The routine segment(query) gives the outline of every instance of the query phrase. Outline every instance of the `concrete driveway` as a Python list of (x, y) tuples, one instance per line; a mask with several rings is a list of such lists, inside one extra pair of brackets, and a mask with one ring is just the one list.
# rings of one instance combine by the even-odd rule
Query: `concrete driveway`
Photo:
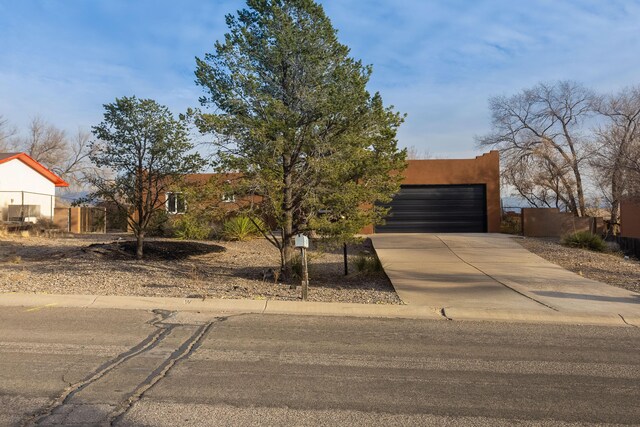
[(550, 319), (569, 316), (587, 322), (591, 316), (620, 317), (636, 324), (640, 322), (640, 294), (614, 287), (579, 276), (543, 259), (520, 246), (512, 237), (499, 234), (380, 234), (372, 236), (373, 244), (387, 274), (401, 299), (408, 305), (419, 305), (442, 309), (444, 315), (454, 318), (495, 318)]

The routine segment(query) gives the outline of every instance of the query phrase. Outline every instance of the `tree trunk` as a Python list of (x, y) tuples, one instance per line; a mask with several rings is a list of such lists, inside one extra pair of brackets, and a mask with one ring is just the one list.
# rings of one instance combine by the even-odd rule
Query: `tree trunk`
[(143, 259), (143, 252), (144, 232), (140, 230), (137, 234), (136, 257), (136, 259), (140, 260)]
[(619, 222), (619, 215), (620, 201), (622, 194), (621, 187), (622, 175), (621, 168), (616, 161), (613, 172), (612, 176), (611, 189), (612, 202), (611, 207), (611, 223), (616, 224)]
[(583, 189), (582, 178), (576, 162), (574, 170), (576, 181), (577, 192), (579, 207), (579, 212), (577, 216), (581, 217), (585, 216), (586, 212), (586, 208), (585, 197)]
[(283, 260), (284, 264), (283, 269), (283, 274), (285, 278), (290, 278), (292, 271), (292, 262), (294, 250), (291, 244), (291, 239), (290, 237), (283, 247)]
[(283, 196), (283, 201), (284, 223), (282, 228), (283, 236), (282, 234), (283, 244), (282, 253), (284, 265), (283, 266), (283, 273), (285, 278), (290, 278), (292, 269), (293, 247), (292, 243), (293, 235), (293, 205), (292, 177), (290, 165), (291, 160), (290, 156), (286, 155), (283, 158), (284, 181)]
[(612, 203), (611, 212), (611, 220), (610, 220), (612, 224), (617, 224), (619, 221), (620, 201), (615, 199)]
[(284, 246), (280, 246), (279, 248), (281, 265), (280, 270), (280, 276), (283, 280), (284, 279), (285, 269), (286, 264), (285, 259)]
[(144, 209), (144, 185), (143, 178), (144, 170), (142, 166), (142, 154), (138, 153), (138, 166), (136, 180), (137, 193), (136, 198), (136, 215), (137, 231), (136, 235), (137, 239), (136, 252), (136, 259), (140, 260), (143, 259), (143, 244), (145, 231), (148, 221), (145, 216), (146, 212)]

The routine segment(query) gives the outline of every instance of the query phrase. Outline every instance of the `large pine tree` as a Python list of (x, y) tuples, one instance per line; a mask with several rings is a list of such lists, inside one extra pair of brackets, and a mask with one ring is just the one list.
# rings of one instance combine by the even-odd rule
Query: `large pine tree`
[(266, 225), (275, 220), (277, 233), (263, 229), (266, 238), (280, 250), (283, 272), (288, 274), (293, 253), (292, 242), (296, 233), (314, 230), (323, 235), (350, 237), (366, 224), (379, 222), (387, 212), (375, 203), (388, 201), (399, 188), (400, 176), (392, 171), (403, 171), (406, 151), (397, 149), (396, 132), (404, 117), (384, 106), (380, 94), (371, 95), (366, 88), (372, 68), (350, 57), (348, 47), (338, 42), (337, 33), (320, 5), (311, 0), (247, 0), (247, 8), (227, 17), (228, 32), (223, 41), (215, 43), (215, 51), (197, 60), (196, 81), (206, 91), (200, 102), (214, 112), (197, 113), (196, 120), (202, 132), (215, 134), (220, 169), (242, 171), (244, 190), (262, 196), (264, 200), (259, 209)]

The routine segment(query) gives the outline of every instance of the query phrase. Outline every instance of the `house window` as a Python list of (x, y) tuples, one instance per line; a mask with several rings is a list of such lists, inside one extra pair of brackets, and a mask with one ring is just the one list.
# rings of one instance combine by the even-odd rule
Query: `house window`
[(167, 192), (166, 195), (166, 209), (169, 214), (184, 214), (186, 211), (186, 203), (185, 198), (183, 193), (177, 192)]

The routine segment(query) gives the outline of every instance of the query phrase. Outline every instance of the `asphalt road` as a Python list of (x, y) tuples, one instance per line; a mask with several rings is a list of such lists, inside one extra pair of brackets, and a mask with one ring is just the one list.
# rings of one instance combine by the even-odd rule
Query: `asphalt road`
[(0, 425), (116, 425), (120, 426), (231, 425), (507, 425), (640, 424), (640, 329), (631, 327), (562, 326), (391, 319), (257, 315), (239, 315), (223, 317), (124, 310), (2, 307), (0, 311)]

